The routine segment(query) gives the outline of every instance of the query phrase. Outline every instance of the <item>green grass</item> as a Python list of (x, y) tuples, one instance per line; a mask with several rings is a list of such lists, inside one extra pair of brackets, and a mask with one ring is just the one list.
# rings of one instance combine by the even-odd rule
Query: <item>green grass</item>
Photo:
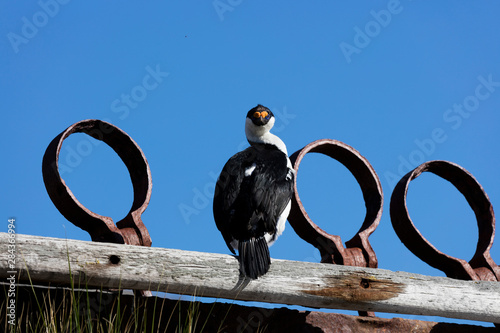
[[(205, 304), (195, 301), (190, 302), (170, 299), (155, 296), (146, 298), (139, 295), (124, 295), (118, 291), (95, 290), (83, 289), (73, 286), (69, 288), (50, 288), (31, 285), (17, 286), (16, 295), (16, 325), (10, 325), (6, 319), (7, 294), (4, 286), (5, 297), (0, 303), (0, 331), (12, 333), (23, 332), (43, 332), (50, 333), (69, 332), (73, 333), (154, 332), (166, 332), (187, 333), (204, 332), (213, 309), (216, 304)], [(217, 328), (213, 330), (213, 322), (210, 332), (222, 332), (223, 326), (223, 318)], [(226, 306), (227, 313), (222, 313), (222, 318), (226, 317), (228, 310)]]
[[(40, 285), (32, 280), (25, 262), (28, 281), (16, 285), (15, 301), (16, 305), (15, 325), (10, 325), (7, 313), (9, 284), (0, 283), (0, 293), (5, 297), (0, 297), (0, 332), (18, 333), (22, 332), (31, 333), (130, 333), (134, 332), (155, 333), (166, 332), (183, 333), (237, 331), (247, 330), (248, 324), (241, 320), (236, 324), (226, 325), (226, 321), (233, 307), (233, 303), (201, 303), (194, 298), (190, 301), (185, 301), (156, 296), (152, 297), (142, 297), (138, 291), (124, 295), (120, 288), (113, 290), (102, 288), (89, 289), (85, 281), (81, 281), (73, 277), (68, 252), (68, 260), (70, 280), (69, 286)], [(252, 332), (262, 332), (260, 325), (255, 329), (248, 330)], [(169, 291), (155, 290), (159, 293)]]
[[(89, 289), (85, 282), (74, 280), (70, 266), (70, 285), (65, 287), (35, 286), (28, 271), (28, 283), (24, 285), (17, 285), (15, 296), (16, 306), (15, 325), (11, 325), (6, 315), (9, 300), (8, 295), (9, 284), (2, 284), (4, 297), (0, 301), (0, 332), (18, 333), (23, 332), (36, 333), (40, 332), (49, 333), (119, 333), (140, 332), (157, 333), (164, 332), (187, 333), (203, 332), (212, 313), (213, 308), (218, 303), (205, 304), (195, 301), (188, 301), (174, 300), (163, 297), (142, 297), (139, 291), (124, 295), (121, 290)], [(223, 319), (216, 329), (211, 328), (209, 332), (220, 332), (223, 327)], [(225, 319), (231, 307), (230, 305), (223, 317)]]

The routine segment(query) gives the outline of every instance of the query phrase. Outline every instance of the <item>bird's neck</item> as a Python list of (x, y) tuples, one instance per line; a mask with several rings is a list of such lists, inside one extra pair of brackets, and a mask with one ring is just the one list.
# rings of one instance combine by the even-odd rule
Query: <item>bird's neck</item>
[(251, 145), (256, 144), (268, 144), (276, 146), (276, 147), (286, 155), (288, 156), (286, 145), (284, 143), (279, 137), (273, 134), (268, 131), (263, 133), (254, 133), (250, 131), (246, 131), (247, 140), (248, 140)]

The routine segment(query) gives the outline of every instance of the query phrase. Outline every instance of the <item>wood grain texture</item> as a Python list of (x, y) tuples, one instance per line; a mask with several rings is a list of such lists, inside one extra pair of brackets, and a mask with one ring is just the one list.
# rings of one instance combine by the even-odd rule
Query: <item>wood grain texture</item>
[[(54, 284), (70, 284), (70, 274), (74, 282), (89, 286), (157, 291), (198, 296), (299, 305), (310, 307), (382, 312), (447, 317), (500, 323), (500, 282), (464, 281), (441, 277), (433, 277), (403, 272), (315, 263), (289, 261), (273, 259), (270, 272), (257, 280), (243, 282), (239, 278), (239, 266), (235, 257), (227, 255), (158, 248), (79, 241), (23, 235), (17, 235), (16, 242), (18, 280), (27, 280), (29, 274), (33, 282), (44, 282)], [(8, 234), (0, 233), (0, 271), (0, 278), (8, 278), (7, 254)]]

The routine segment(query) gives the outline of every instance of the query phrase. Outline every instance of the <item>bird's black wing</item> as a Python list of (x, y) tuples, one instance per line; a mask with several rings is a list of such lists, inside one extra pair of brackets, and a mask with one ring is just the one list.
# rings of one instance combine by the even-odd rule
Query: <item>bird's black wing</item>
[(257, 166), (250, 180), (252, 184), (252, 194), (253, 206), (260, 215), (259, 217), (264, 225), (264, 232), (275, 233), (278, 220), (292, 197), (293, 193), (293, 174), (288, 172), (287, 163), (287, 158), (284, 153), (276, 149), (270, 149), (266, 148), (259, 154), (261, 162)]
[[(215, 191), (213, 208), (215, 221), (224, 238), (229, 249), (234, 253), (233, 249), (230, 244), (233, 239), (244, 240), (261, 237), (267, 232), (271, 234), (275, 233), (278, 219), (291, 199), (293, 192), (293, 175), (288, 175), (287, 158), (285, 154), (273, 147), (262, 146), (258, 148), (250, 147), (232, 157), (225, 165), (217, 182)], [(245, 170), (251, 166), (256, 167), (250, 175), (245, 176)]]
[(232, 253), (236, 253), (230, 244), (233, 239), (231, 232), (231, 226), (235, 216), (235, 209), (234, 205), (241, 192), (241, 185), (245, 176), (244, 170), (252, 165), (252, 152), (249, 148), (236, 154), (229, 159), (224, 166), (218, 179), (216, 184), (213, 202), (213, 211), (214, 217), (217, 227), (222, 234), (225, 241)]

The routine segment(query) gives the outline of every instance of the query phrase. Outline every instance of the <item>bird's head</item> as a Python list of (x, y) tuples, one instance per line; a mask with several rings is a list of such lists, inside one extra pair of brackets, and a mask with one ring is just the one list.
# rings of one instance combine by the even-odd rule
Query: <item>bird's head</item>
[(286, 155), (287, 155), (287, 150), (285, 145), (280, 138), (270, 132), (275, 122), (275, 117), (269, 109), (259, 104), (247, 113), (245, 131), (247, 139), (251, 145), (258, 144), (267, 144), (274, 145)]
[(254, 137), (260, 137), (271, 130), (275, 122), (275, 118), (272, 112), (267, 108), (259, 104), (255, 107), (250, 110), (247, 114), (246, 121), (246, 130), (247, 136)]

